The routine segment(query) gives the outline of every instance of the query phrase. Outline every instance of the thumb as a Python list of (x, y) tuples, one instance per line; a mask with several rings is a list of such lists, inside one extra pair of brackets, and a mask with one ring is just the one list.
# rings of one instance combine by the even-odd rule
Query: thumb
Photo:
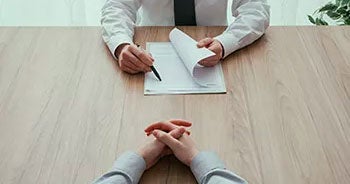
[(171, 148), (169, 149), (175, 149), (180, 142), (178, 140), (174, 138), (169, 134), (165, 132), (159, 130), (155, 130), (154, 129), (153, 134), (157, 139), (165, 144), (169, 147)]
[(185, 133), (186, 129), (183, 127), (179, 127), (181, 128), (177, 128), (171, 131), (170, 134), (170, 135), (176, 139), (178, 139), (183, 135), (181, 134)]
[(205, 47), (213, 42), (215, 40), (212, 38), (205, 38), (201, 40), (197, 43), (197, 47), (200, 48)]

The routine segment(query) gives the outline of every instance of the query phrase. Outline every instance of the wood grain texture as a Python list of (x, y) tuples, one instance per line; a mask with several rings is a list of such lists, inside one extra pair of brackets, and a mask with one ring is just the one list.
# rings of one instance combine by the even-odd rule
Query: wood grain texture
[[(350, 27), (270, 27), (265, 36), (251, 45), (232, 54), (223, 62), (223, 66), (228, 93), (219, 95), (143, 96), (143, 75), (129, 75), (121, 72), (102, 41), (100, 27), (88, 28), (0, 28), (0, 183), (90, 183), (110, 168), (115, 158), (126, 150), (134, 150), (141, 144), (144, 137), (143, 128), (154, 121), (176, 118), (186, 119), (193, 122), (192, 135), (201, 150), (215, 150), (226, 164), (227, 168), (247, 179), (249, 183), (274, 183), (278, 184), (311, 183), (350, 183), (350, 51)], [(144, 173), (140, 183), (195, 183), (194, 177), (188, 168), (181, 164), (173, 157), (165, 157), (156, 166)], [(142, 27), (136, 29), (135, 42), (145, 46), (146, 41), (167, 41), (171, 27)], [(220, 34), (224, 27), (179, 27), (196, 39)]]

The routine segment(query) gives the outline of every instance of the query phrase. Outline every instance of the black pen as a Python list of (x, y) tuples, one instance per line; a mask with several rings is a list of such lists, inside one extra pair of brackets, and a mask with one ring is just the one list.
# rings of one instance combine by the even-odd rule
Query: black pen
[[(162, 81), (160, 76), (158, 72), (157, 71), (154, 66), (151, 66), (151, 69), (155, 75), (159, 80), (160, 81)], [(143, 50), (140, 46), (141, 45), (137, 45), (137, 47)]]

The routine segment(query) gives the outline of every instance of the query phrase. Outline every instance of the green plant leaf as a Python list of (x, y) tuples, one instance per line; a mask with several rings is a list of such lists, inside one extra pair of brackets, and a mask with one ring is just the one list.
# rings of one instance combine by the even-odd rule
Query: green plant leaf
[(350, 25), (350, 17), (346, 18), (348, 19), (344, 19), (344, 24), (346, 25)]
[(341, 16), (339, 13), (331, 11), (329, 11), (326, 13), (331, 19), (336, 20), (337, 20), (342, 17)]
[(319, 9), (318, 12), (323, 12), (332, 10), (336, 10), (338, 7), (338, 6), (332, 3), (329, 3)]
[(321, 25), (329, 25), (326, 21), (321, 19)]
[(328, 25), (328, 23), (324, 20), (320, 18), (316, 18), (316, 22), (315, 20), (316, 25)]
[(344, 5), (345, 5), (350, 2), (350, 0), (339, 0), (342, 2), (339, 4)]
[(343, 6), (337, 9), (336, 10), (337, 13), (341, 14), (345, 14), (349, 11), (347, 11), (347, 6)]
[(321, 25), (321, 23), (320, 18), (316, 18), (315, 23), (317, 25)]
[(315, 21), (313, 17), (309, 15), (308, 16), (309, 21), (313, 24), (315, 24)]
[(328, 21), (327, 23), (323, 18), (325, 14), (330, 18), (336, 22), (336, 24), (341, 25), (345, 24), (346, 25), (350, 25), (350, 0), (333, 0), (315, 11), (313, 14), (313, 18), (310, 14), (308, 17), (310, 22), (316, 25), (328, 25)]

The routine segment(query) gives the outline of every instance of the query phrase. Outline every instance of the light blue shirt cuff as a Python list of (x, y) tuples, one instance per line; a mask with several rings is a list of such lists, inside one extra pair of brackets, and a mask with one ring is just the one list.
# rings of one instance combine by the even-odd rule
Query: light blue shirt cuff
[(113, 166), (112, 170), (118, 170), (122, 171), (131, 178), (132, 182), (137, 184), (146, 168), (146, 163), (144, 159), (141, 156), (134, 152), (128, 151), (121, 155), (115, 162)]
[(191, 163), (190, 167), (198, 183), (201, 183), (201, 181), (205, 176), (208, 173), (212, 170), (213, 170), (218, 168), (225, 169), (224, 163), (221, 160), (217, 155), (216, 153), (207, 151), (202, 151), (195, 156)]

